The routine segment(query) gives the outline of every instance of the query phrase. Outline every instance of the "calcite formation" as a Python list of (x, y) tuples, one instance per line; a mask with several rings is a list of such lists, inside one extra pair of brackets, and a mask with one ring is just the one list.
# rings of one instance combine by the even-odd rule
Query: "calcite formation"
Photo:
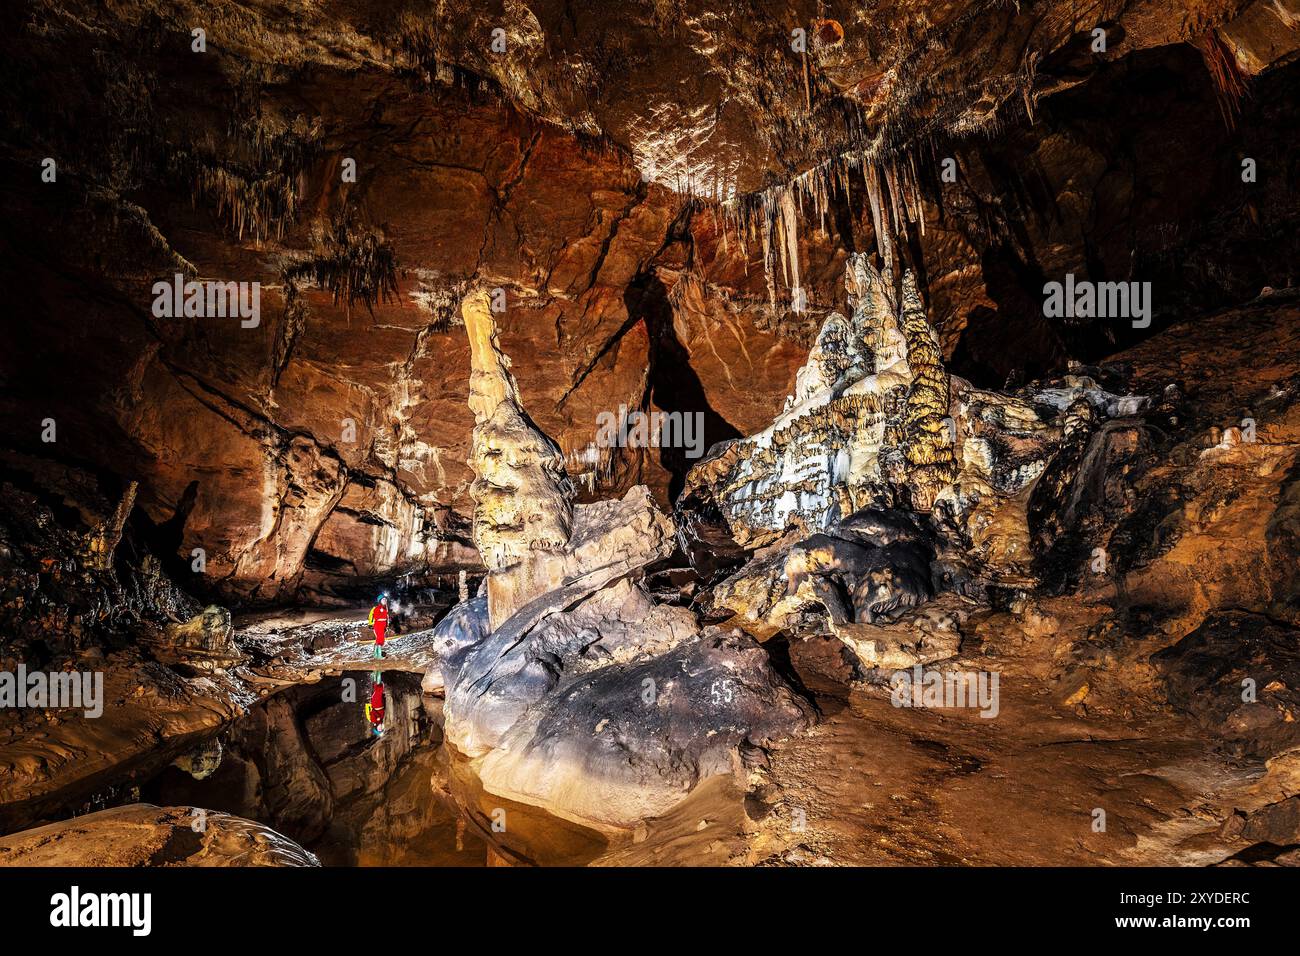
[[(852, 649), (863, 665), (874, 668), (932, 662), (957, 653), (961, 622), (991, 584), (1020, 588), (1032, 583), (1035, 551), (1029, 520), (1030, 500), (1045, 469), (1064, 453), (1034, 511), (1039, 525), (1056, 520), (1096, 425), (1107, 416), (1132, 415), (1147, 405), (1141, 397), (1110, 394), (1085, 375), (1075, 375), (1016, 396), (980, 389), (948, 373), (910, 271), (897, 284), (860, 255), (851, 257), (845, 270), (852, 316), (833, 314), (826, 321), (779, 419), (762, 433), (732, 442), (690, 472), (677, 512), (683, 540), (693, 558), (711, 547), (713, 539), (730, 539), (737, 562), (754, 555), (701, 599), (714, 619), (729, 619), (762, 641), (778, 634), (832, 633)], [(927, 606), (941, 592), (943, 606)]]
[(890, 273), (877, 270), (864, 255), (854, 255), (845, 268), (852, 317), (832, 314), (825, 322), (781, 414), (769, 429), (728, 444), (691, 470), (676, 510), (685, 543), (694, 556), (720, 538), (747, 552), (784, 539), (831, 531), (862, 508), (900, 508), (920, 515), (990, 569), (1021, 576), (1032, 558), (1026, 508), (1033, 486), (1068, 434), (1071, 448), (1082, 445), (1099, 418), (1132, 415), (1146, 406), (1146, 398), (1109, 394), (1086, 376), (1068, 376), (1060, 383), (1015, 396), (983, 389), (948, 373), (910, 272), (904, 273), (897, 293)]
[(97, 524), (85, 540), (83, 553), (87, 566), (98, 571), (107, 571), (112, 568), (115, 549), (121, 538), (126, 520), (135, 503), (139, 482), (130, 481), (117, 506), (111, 514)]
[(766, 431), (733, 443), (691, 471), (680, 508), (685, 513), (710, 503), (725, 515), (733, 539), (744, 548), (771, 543), (791, 528), (809, 534), (832, 527), (840, 518), (868, 505), (904, 504), (924, 513), (954, 480), (958, 467), (953, 448), (957, 437), (949, 378), (910, 271), (903, 276), (901, 296), (893, 289), (892, 274), (879, 272), (864, 253), (850, 257), (845, 277), (853, 313), (847, 318), (835, 312), (826, 320), (782, 414)]
[(475, 417), (469, 464), (477, 475), (469, 490), (474, 502), (473, 539), (488, 570), (488, 614), (494, 626), (503, 622), (531, 598), (559, 582), (547, 572), (555, 566), (544, 558), (545, 553), (562, 552), (571, 534), (573, 487), (565, 472), (560, 448), (534, 425), (521, 406), (518, 389), (507, 358), (498, 345), (489, 292), (481, 291), (468, 295), (461, 305), (471, 350), (470, 405)]
[(166, 624), (159, 639), (151, 643), (151, 650), (156, 658), (171, 662), (182, 662), (207, 670), (225, 668), (242, 660), (245, 654), (234, 644), (231, 615), (227, 609), (214, 605), (210, 605), (186, 622)]
[[(751, 637), (739, 632), (719, 639), (702, 636), (696, 615), (686, 607), (658, 603), (644, 584), (647, 568), (673, 555), (677, 530), (643, 485), (631, 488), (622, 499), (574, 506), (556, 445), (525, 416), (507, 360), (495, 339), (488, 295), (475, 293), (462, 305), (474, 359), (469, 400), (476, 417), (471, 465), (476, 470), (474, 540), (488, 569), (483, 596), (461, 601), (431, 633), (440, 656), (423, 681), (425, 691), (444, 693), (445, 740), (471, 759), (485, 789), (591, 824), (618, 828), (670, 807), (703, 778), (731, 770), (741, 741), (760, 746), (805, 724), (811, 710), (795, 696)], [(713, 707), (697, 706), (711, 694)]]
[(904, 458), (907, 464), (906, 477), (912, 505), (917, 511), (928, 511), (941, 491), (954, 481), (957, 470), (952, 448), (956, 437), (956, 429), (950, 414), (949, 379), (935, 335), (921, 303), (914, 276), (909, 270), (904, 274), (901, 306), (899, 319), (906, 345), (907, 362), (912, 375), (904, 410), (902, 429)]

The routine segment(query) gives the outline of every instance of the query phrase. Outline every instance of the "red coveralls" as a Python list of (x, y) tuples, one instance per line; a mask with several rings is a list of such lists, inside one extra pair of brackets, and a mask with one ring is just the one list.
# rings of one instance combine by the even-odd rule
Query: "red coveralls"
[(373, 688), (370, 701), (366, 709), (370, 721), (377, 729), (383, 722), (385, 713), (384, 694), (384, 684), (376, 683)]
[(374, 628), (376, 644), (381, 647), (384, 645), (387, 625), (388, 621), (388, 608), (382, 603), (378, 603), (372, 609), (370, 613), (370, 623)]

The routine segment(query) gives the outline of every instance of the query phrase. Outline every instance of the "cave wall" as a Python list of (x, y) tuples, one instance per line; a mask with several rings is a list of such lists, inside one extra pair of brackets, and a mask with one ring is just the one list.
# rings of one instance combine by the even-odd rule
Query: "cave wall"
[[(777, 413), (823, 317), (846, 304), (841, 279), (847, 254), (876, 246), (866, 194), (849, 183), (822, 217), (804, 209), (797, 244), (808, 310), (769, 300), (765, 255), (718, 209), (647, 175), (625, 121), (638, 84), (603, 78), (611, 102), (580, 123), (534, 89), (541, 74), (502, 74), (444, 49), (422, 51), (407, 10), (369, 4), (347, 24), (224, 5), (206, 53), (191, 50), (188, 6), (137, 2), (114, 9), (29, 1), (20, 27), (1, 40), (7, 125), (0, 146), (3, 276), (24, 304), (0, 329), (0, 405), (9, 446), (87, 470), (114, 501), (128, 481), (140, 482), (132, 523), (145, 530), (182, 584), (246, 604), (349, 591), (356, 583), (478, 564), (468, 538), (469, 350), (456, 305), (470, 287), (503, 289), (507, 308), (495, 320), (531, 415), (558, 443), (587, 498), (613, 497), (640, 481), (667, 503), (690, 465), (678, 449), (606, 449), (589, 462), (599, 414), (622, 408), (702, 413), (707, 443), (754, 432)], [(1078, 53), (1080, 20), (1051, 20), (1041, 99), (998, 94), (997, 136), (944, 136), (935, 126), (919, 148), (925, 229), (905, 246), (953, 369), (985, 384), (1045, 372), (1125, 341), (1114, 329), (1054, 327), (1041, 317), (1041, 282), (1067, 269), (1096, 278), (1159, 277), (1164, 325), (1188, 302), (1245, 297), (1267, 282), (1289, 284), (1294, 252), (1294, 161), (1281, 130), (1294, 121), (1294, 51), (1278, 36), (1288, 5), (1212, 4), (1178, 21), (1162, 3), (1112, 5), (1128, 27), (1105, 58)], [(261, 323), (152, 315), (152, 284), (173, 275), (261, 283)], [(1184, 41), (1220, 23), (1219, 38), (1256, 77), (1231, 124), (1200, 52)], [(751, 66), (728, 102), (758, 102), (776, 75), (756, 62), (742, 34), (724, 62)], [(846, 52), (821, 51), (816, 83), (842, 86), (879, 108), (882, 88), (845, 74)], [(948, 46), (944, 73), (983, 75), (976, 47)], [(590, 26), (585, 19), (566, 36), (541, 7), (533, 15), (548, 44), (574, 45)], [(801, 122), (784, 126), (762, 163), (793, 163)], [(1231, 183), (1241, 150), (1260, 158), (1258, 194)], [(1281, 237), (1266, 256), (1234, 254), (1239, 237)], [(950, 151), (958, 158), (959, 182), (941, 182), (936, 163)], [(950, 38), (963, 22), (943, 15), (932, 29)], [(43, 158), (57, 160), (57, 181), (41, 182)], [(41, 440), (47, 418), (57, 422), (57, 442)], [(344, 181), (344, 159), (356, 160), (356, 182)], [(194, 548), (205, 552), (202, 575), (191, 570)]]

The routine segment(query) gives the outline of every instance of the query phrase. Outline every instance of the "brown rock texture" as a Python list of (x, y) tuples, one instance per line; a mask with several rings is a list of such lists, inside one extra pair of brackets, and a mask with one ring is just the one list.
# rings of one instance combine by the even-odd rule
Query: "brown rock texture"
[(148, 804), (136, 804), (102, 811), (0, 838), (0, 866), (37, 867), (114, 867), (171, 866), (222, 867), (237, 866), (319, 866), (316, 857), (291, 840), (258, 823), (221, 813), (186, 807), (158, 807)]

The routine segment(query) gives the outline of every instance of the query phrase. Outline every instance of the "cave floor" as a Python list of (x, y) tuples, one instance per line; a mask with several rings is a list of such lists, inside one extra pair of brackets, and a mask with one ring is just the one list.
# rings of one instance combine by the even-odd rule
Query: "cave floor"
[[(1262, 802), (1264, 762), (1235, 759), (1211, 747), (1194, 725), (1165, 706), (1150, 680), (1146, 662), (1162, 635), (1133, 635), (1111, 650), (1111, 665), (1079, 676), (1062, 663), (1095, 624), (1113, 611), (1114, 594), (1105, 589), (1037, 602), (1018, 613), (985, 611), (972, 620), (962, 655), (945, 666), (999, 673), (998, 718), (983, 719), (977, 709), (895, 707), (885, 686), (844, 679), (827, 661), (839, 652), (833, 637), (791, 650), (801, 680), (822, 714), (811, 731), (775, 744), (760, 765), (704, 781), (675, 809), (626, 833), (603, 833), (485, 792), (468, 762), (443, 747), (429, 781), (435, 800), (462, 813), (453, 851), (447, 820), (429, 840), (447, 852), (422, 853), (418, 839), (402, 862), (419, 865), (464, 865), (468, 859), (499, 865), (1204, 865), (1225, 861), (1245, 847), (1219, 833), (1234, 808)], [(295, 646), (308, 642), (301, 635), (351, 623), (323, 612), (281, 617), (274, 628)], [(492, 811), (506, 809), (507, 833), (492, 832)]]
[[(640, 842), (620, 845), (596, 862), (609, 864), (856, 865), (1203, 865), (1223, 861), (1240, 848), (1216, 835), (1223, 821), (1262, 778), (1263, 765), (1212, 754), (1189, 728), (1173, 717), (1136, 721), (1074, 714), (1054, 700), (1053, 689), (1029, 676), (1003, 671), (1000, 719), (984, 720), (973, 710), (896, 708), (883, 689), (856, 686), (841, 696), (816, 696), (826, 718), (808, 733), (780, 744), (770, 753), (770, 768), (750, 774), (748, 794), (733, 777), (708, 781), (664, 819), (649, 821)], [(1094, 829), (1094, 810), (1105, 810), (1105, 830)]]

